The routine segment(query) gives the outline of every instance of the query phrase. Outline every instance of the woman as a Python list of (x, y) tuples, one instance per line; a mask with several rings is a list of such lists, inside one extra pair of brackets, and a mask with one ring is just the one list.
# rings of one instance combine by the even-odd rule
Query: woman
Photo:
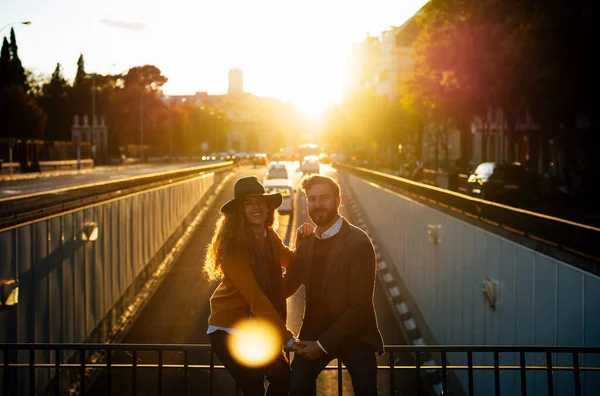
[[(283, 351), (270, 365), (256, 369), (244, 366), (234, 359), (227, 347), (228, 338), (235, 336), (234, 323), (252, 316), (265, 319), (276, 327), (286, 347), (297, 350), (297, 341), (286, 325), (286, 306), (281, 267), (286, 267), (294, 252), (286, 247), (273, 228), (276, 218), (276, 210), (282, 203), (281, 193), (266, 194), (263, 186), (255, 176), (240, 178), (234, 186), (234, 198), (223, 205), (205, 261), (204, 270), (210, 279), (221, 281), (210, 300), (211, 309), (208, 332), (213, 349), (225, 367), (236, 381), (245, 395), (264, 395), (264, 377), (269, 381), (268, 395), (287, 395), (290, 373), (289, 363)], [(300, 227), (296, 240), (296, 245), (303, 234), (308, 235), (313, 229), (308, 223)]]

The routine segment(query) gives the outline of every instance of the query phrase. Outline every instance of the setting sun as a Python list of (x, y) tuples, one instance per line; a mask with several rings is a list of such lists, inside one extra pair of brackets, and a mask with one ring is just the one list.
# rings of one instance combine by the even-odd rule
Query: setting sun
[[(294, 103), (301, 111), (310, 116), (318, 115), (328, 103), (336, 102), (340, 96), (347, 62), (353, 43), (361, 41), (368, 33), (375, 34), (402, 23), (424, 4), (424, 0), (398, 2), (389, 0), (359, 1), (324, 1), (309, 0), (300, 4), (266, 0), (251, 2), (232, 0), (202, 4), (180, 0), (174, 0), (159, 7), (150, 7), (140, 0), (134, 0), (123, 6), (116, 0), (109, 0), (75, 15), (71, 10), (80, 8), (75, 0), (67, 0), (63, 8), (41, 2), (35, 7), (29, 7), (26, 14), (35, 24), (19, 31), (20, 50), (25, 67), (32, 68), (38, 73), (51, 74), (56, 62), (61, 63), (68, 78), (75, 76), (77, 58), (81, 52), (85, 57), (87, 71), (98, 73), (118, 73), (136, 65), (155, 64), (169, 80), (163, 88), (166, 95), (192, 94), (200, 90), (215, 94), (227, 92), (227, 71), (237, 66), (244, 71), (246, 91), (258, 96), (271, 97)], [(21, 20), (23, 12), (16, 5), (7, 9), (0, 7), (7, 20)]]

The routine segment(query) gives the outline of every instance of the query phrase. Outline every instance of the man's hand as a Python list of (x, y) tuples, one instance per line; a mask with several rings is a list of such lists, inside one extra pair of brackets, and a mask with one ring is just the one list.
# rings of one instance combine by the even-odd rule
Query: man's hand
[(287, 349), (294, 351), (295, 352), (301, 351), (300, 350), (304, 349), (304, 345), (303, 344), (302, 345), (300, 340), (296, 341)]
[(297, 248), (299, 244), (299, 243), (303, 238), (308, 236), (314, 233), (314, 227), (309, 223), (306, 222), (302, 224), (302, 225), (298, 227), (296, 235), (295, 246)]
[(299, 356), (302, 356), (309, 359), (314, 360), (318, 358), (323, 354), (323, 350), (319, 346), (316, 341), (303, 341), (301, 340), (297, 342), (304, 347), (296, 352)]

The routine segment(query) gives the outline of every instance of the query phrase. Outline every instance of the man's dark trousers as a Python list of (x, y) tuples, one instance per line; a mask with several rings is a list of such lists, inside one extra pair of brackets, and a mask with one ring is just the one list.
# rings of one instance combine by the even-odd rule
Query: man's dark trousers
[[(365, 343), (353, 342), (340, 346), (337, 357), (346, 367), (351, 377), (355, 396), (370, 396), (377, 395), (377, 363), (373, 347)], [(314, 360), (308, 359), (295, 354), (291, 366), (292, 370), (290, 386), (290, 396), (296, 396), (315, 395), (316, 384), (316, 380), (319, 374), (329, 363), (333, 358), (332, 356), (325, 354)]]

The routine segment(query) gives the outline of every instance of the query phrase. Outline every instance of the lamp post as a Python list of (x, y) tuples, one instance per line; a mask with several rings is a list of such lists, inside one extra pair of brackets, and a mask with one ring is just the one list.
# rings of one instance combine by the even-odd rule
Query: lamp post
[(6, 28), (10, 26), (15, 25), (21, 24), (24, 25), (31, 25), (32, 22), (30, 21), (23, 21), (21, 22), (15, 22), (9, 23), (5, 25), (1, 28), (0, 29), (0, 33)]
[(143, 115), (144, 117), (143, 109), (143, 105), (144, 91), (142, 88), (140, 99), (140, 140), (141, 150), (140, 154), (141, 162), (145, 164), (144, 155), (144, 130)]
[(95, 98), (96, 94), (96, 90), (95, 81), (96, 74), (95, 72), (92, 76), (92, 114), (91, 125), (92, 123), (91, 132), (91, 139), (92, 159), (95, 163), (95, 151), (94, 146), (96, 142), (95, 141), (95, 135), (96, 113), (96, 102)]

